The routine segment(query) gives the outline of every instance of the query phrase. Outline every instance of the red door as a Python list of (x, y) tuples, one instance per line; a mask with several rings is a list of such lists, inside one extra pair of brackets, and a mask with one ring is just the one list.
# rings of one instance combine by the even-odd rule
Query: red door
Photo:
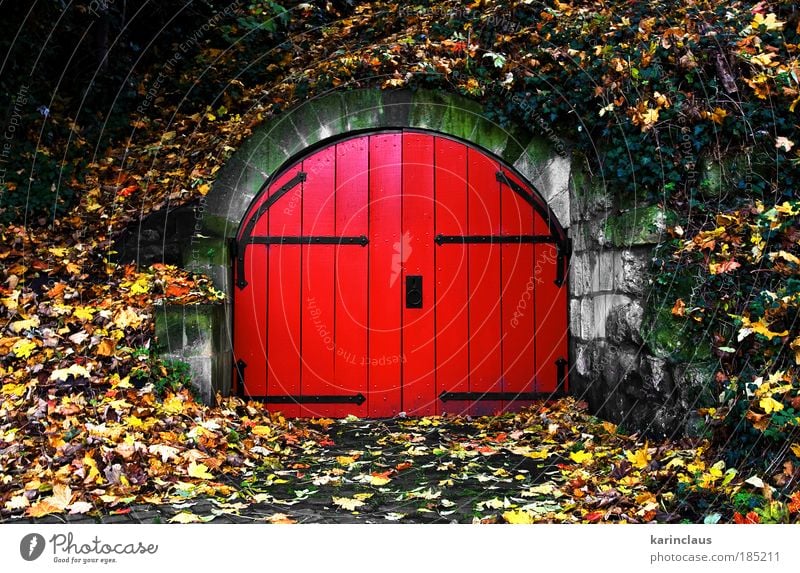
[(393, 131), (357, 136), (330, 145), (294, 162), (268, 183), (250, 207), (237, 236), (234, 312), (234, 348), (238, 391), (290, 416), (389, 417), (405, 411), (408, 415), (431, 415), (447, 412), (481, 414), (519, 408), (531, 400), (567, 390), (567, 302), (565, 280), (567, 245), (565, 234), (540, 197), (509, 168), (486, 153), (454, 139), (419, 131)]

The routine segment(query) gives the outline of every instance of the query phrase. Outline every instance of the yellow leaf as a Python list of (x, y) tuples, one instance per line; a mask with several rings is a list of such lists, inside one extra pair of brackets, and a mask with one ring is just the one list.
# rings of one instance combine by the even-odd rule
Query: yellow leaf
[(19, 333), (25, 330), (38, 327), (40, 324), (40, 320), (38, 316), (33, 316), (32, 318), (24, 320), (15, 321), (11, 323), (9, 327), (11, 331), (15, 333)]
[(15, 356), (19, 358), (26, 358), (30, 357), (32, 353), (38, 346), (32, 341), (27, 339), (21, 339), (11, 348)]
[(172, 395), (165, 399), (163, 403), (163, 407), (164, 411), (171, 414), (175, 414), (183, 412), (184, 405), (183, 401), (176, 395)]
[(358, 508), (364, 505), (364, 502), (356, 499), (337, 497), (333, 496), (332, 499), (333, 503), (338, 506), (349, 511), (354, 511)]
[(132, 285), (130, 290), (131, 294), (144, 294), (149, 292), (151, 287), (150, 278), (148, 275), (142, 273)]
[(73, 495), (71, 488), (68, 486), (60, 484), (54, 485), (52, 495), (38, 502), (29, 508), (25, 515), (33, 517), (39, 517), (53, 513), (57, 513), (62, 512), (71, 504)]
[(50, 380), (56, 380), (65, 381), (71, 375), (77, 378), (89, 377), (90, 372), (87, 368), (77, 364), (73, 364), (67, 368), (54, 370), (50, 376)]
[(777, 401), (770, 396), (761, 399), (759, 402), (760, 407), (768, 414), (779, 411), (781, 411), (784, 407), (782, 403)]
[(550, 453), (546, 450), (537, 450), (526, 454), (524, 456), (532, 459), (544, 459), (548, 457)]
[(13, 384), (9, 383), (2, 386), (2, 390), (0, 392), (5, 395), (9, 395), (22, 396), (25, 392), (26, 388), (26, 384)]
[(790, 447), (792, 451), (796, 456), (800, 458), (800, 444), (796, 443), (795, 443), (790, 446)]
[(100, 473), (96, 462), (90, 455), (86, 454), (83, 459), (84, 468), (88, 468), (88, 471), (84, 479), (84, 483), (91, 483), (93, 482), (100, 483), (104, 480), (100, 477)]
[(28, 498), (24, 494), (20, 494), (11, 498), (6, 502), (4, 507), (8, 510), (12, 511), (27, 508), (30, 504)]
[(585, 462), (590, 462), (593, 458), (593, 454), (589, 452), (583, 450), (578, 451), (570, 453), (570, 458), (577, 463), (582, 464)]
[(648, 451), (648, 445), (649, 444), (645, 443), (644, 447), (638, 450), (634, 453), (630, 451), (625, 451), (626, 457), (631, 464), (635, 467), (639, 469), (643, 469), (648, 465), (650, 461), (650, 457)]
[(337, 464), (341, 465), (342, 466), (348, 466), (355, 462), (356, 458), (351, 456), (337, 456), (336, 459)]
[(92, 320), (94, 314), (96, 310), (90, 307), (76, 307), (73, 311), (73, 316), (81, 320)]
[(386, 477), (380, 476), (372, 475), (370, 479), (370, 484), (374, 486), (382, 486), (390, 482), (392, 480)]
[(116, 344), (113, 340), (106, 338), (101, 341), (97, 346), (96, 353), (101, 356), (113, 356)]
[(510, 524), (534, 524), (534, 517), (532, 513), (522, 510), (511, 510), (503, 513), (503, 517), (506, 522)]
[(252, 427), (252, 433), (258, 436), (262, 436), (266, 437), (272, 434), (272, 430), (269, 426), (260, 425)]
[(769, 13), (765, 16), (760, 13), (756, 13), (751, 24), (752, 28), (757, 28), (764, 26), (766, 30), (770, 31), (783, 29), (782, 28), (785, 22), (779, 21), (774, 13)]
[(201, 479), (212, 479), (215, 477), (208, 471), (208, 467), (202, 463), (191, 462), (188, 467), (188, 474), (189, 476)]
[(188, 524), (191, 523), (199, 523), (202, 521), (199, 516), (190, 512), (185, 511), (178, 513), (169, 520), (170, 523)]

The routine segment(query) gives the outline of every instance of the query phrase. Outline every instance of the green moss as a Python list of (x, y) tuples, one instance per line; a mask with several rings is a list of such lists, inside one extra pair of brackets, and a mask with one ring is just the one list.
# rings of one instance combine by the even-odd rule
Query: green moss
[(666, 225), (673, 223), (676, 218), (675, 214), (665, 210), (658, 206), (644, 206), (635, 208), (616, 216), (609, 216), (606, 220), (604, 228), (605, 238), (613, 245), (617, 247), (626, 247), (632, 245), (640, 245), (657, 244), (660, 240)]
[(702, 361), (707, 360), (711, 357), (711, 350), (708, 343), (697, 343), (685, 328), (685, 324), (672, 316), (670, 308), (664, 306), (657, 309), (649, 309), (645, 312), (645, 316), (642, 325), (642, 336), (653, 355), (659, 358), (668, 359), (678, 362), (688, 362), (698, 360)]

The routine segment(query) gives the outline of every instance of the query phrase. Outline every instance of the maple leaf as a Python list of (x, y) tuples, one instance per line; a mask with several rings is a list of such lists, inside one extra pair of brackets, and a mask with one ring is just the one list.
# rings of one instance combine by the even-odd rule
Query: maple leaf
[(208, 470), (208, 466), (202, 463), (191, 462), (188, 467), (188, 474), (189, 476), (201, 479), (212, 479), (215, 477)]
[(83, 501), (79, 501), (73, 503), (65, 508), (65, 509), (69, 510), (70, 515), (84, 514), (90, 511), (94, 506), (90, 503)]
[(25, 339), (20, 339), (12, 348), (12, 353), (19, 358), (26, 358), (30, 357), (34, 350), (37, 349), (37, 344), (31, 340)]
[(648, 452), (649, 448), (647, 442), (643, 447), (635, 452), (625, 451), (626, 458), (632, 465), (638, 469), (643, 469), (648, 466), (650, 460), (650, 456)]
[(93, 319), (94, 313), (97, 311), (93, 308), (89, 307), (76, 307), (73, 311), (73, 315), (80, 320), (89, 321)]
[(531, 524), (535, 523), (534, 516), (533, 514), (527, 511), (521, 510), (513, 510), (502, 513), (503, 518), (507, 523), (512, 524)]
[(96, 349), (96, 353), (100, 356), (113, 356), (115, 350), (116, 344), (113, 340), (106, 338), (101, 341), (98, 345)]
[(73, 364), (67, 368), (59, 369), (53, 371), (50, 376), (50, 380), (55, 380), (66, 381), (69, 376), (72, 376), (76, 378), (88, 378), (90, 374), (89, 368), (91, 368), (90, 364), (88, 368), (77, 364)]
[(782, 410), (783, 410), (784, 406), (782, 403), (777, 401), (770, 396), (762, 398), (759, 402), (759, 406), (768, 414)]
[(152, 454), (155, 454), (161, 457), (162, 462), (166, 463), (170, 459), (176, 458), (179, 452), (178, 448), (177, 448), (163, 444), (153, 444), (148, 447), (148, 451)]
[(259, 425), (253, 427), (251, 431), (255, 435), (264, 437), (272, 435), (272, 430), (269, 426)]
[(591, 452), (587, 452), (582, 450), (575, 452), (571, 452), (569, 457), (575, 462), (580, 464), (584, 464), (584, 462), (591, 462), (593, 458), (593, 454)]
[(714, 275), (727, 273), (741, 267), (740, 263), (736, 261), (731, 259), (718, 263), (709, 263), (709, 272)]
[(202, 517), (198, 515), (188, 511), (183, 511), (176, 514), (176, 515), (169, 519), (169, 523), (174, 523), (185, 524), (206, 522), (214, 519), (215, 516), (210, 516), (209, 515), (210, 519)]
[(757, 28), (763, 27), (768, 31), (781, 30), (785, 22), (777, 21), (777, 16), (773, 13), (769, 13), (765, 16), (760, 13), (756, 13), (750, 27)]
[(755, 512), (751, 511), (744, 515), (740, 514), (742, 513), (736, 512), (734, 514), (734, 522), (738, 524), (756, 524), (760, 523), (760, 518)]
[(49, 514), (62, 512), (72, 503), (73, 493), (70, 487), (62, 484), (54, 484), (52, 495), (39, 501), (28, 508), (26, 515), (30, 517), (41, 517)]
[(792, 495), (788, 504), (787, 503), (787, 507), (790, 513), (800, 513), (800, 491), (795, 491)]
[(29, 507), (30, 503), (28, 499), (24, 494), (20, 494), (11, 498), (6, 502), (4, 506), (7, 510), (12, 511), (23, 509)]
[(9, 328), (12, 332), (17, 333), (34, 328), (40, 327), (40, 320), (38, 316), (33, 316), (32, 318), (23, 320), (15, 321), (10, 324)]
[(357, 499), (338, 497), (333, 496), (332, 499), (333, 503), (338, 506), (349, 511), (354, 511), (358, 508), (363, 506), (364, 502)]
[(374, 486), (381, 486), (385, 485), (392, 480), (385, 475), (381, 474), (372, 474), (370, 477), (370, 484)]
[(683, 317), (685, 314), (686, 303), (680, 298), (676, 300), (676, 301), (672, 308), (671, 313), (674, 316)]

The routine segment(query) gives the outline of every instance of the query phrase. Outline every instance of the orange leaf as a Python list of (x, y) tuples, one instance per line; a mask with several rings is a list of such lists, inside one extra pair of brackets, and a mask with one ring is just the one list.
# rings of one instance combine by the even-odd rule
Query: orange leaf
[(671, 312), (673, 316), (683, 317), (685, 314), (686, 303), (683, 300), (679, 298), (675, 303), (673, 307)]
[(755, 524), (760, 523), (760, 518), (755, 512), (751, 511), (744, 516), (738, 512), (734, 512), (734, 522), (738, 524)]

